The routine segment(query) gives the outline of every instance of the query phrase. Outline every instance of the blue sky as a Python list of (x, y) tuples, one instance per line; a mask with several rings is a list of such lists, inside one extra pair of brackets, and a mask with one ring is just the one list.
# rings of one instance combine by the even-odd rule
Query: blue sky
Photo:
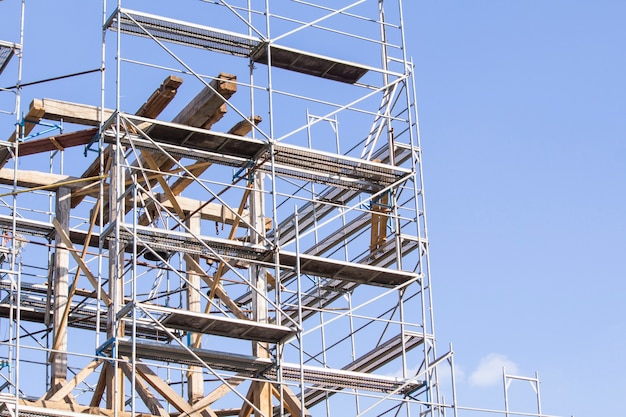
[[(500, 370), (503, 363), (510, 372), (530, 377), (539, 372), (543, 410), (547, 414), (582, 417), (619, 414), (621, 397), (626, 390), (626, 362), (622, 355), (626, 349), (625, 310), (626, 196), (623, 189), (626, 176), (626, 111), (625, 2), (620, 0), (428, 1), (405, 0), (409, 52), (416, 64), (425, 176), (436, 328), (440, 353), (452, 342), (456, 355), (458, 395), (460, 405), (502, 409), (503, 400)], [(39, 60), (47, 64), (25, 69), (25, 82), (63, 73), (61, 62), (71, 63), (72, 52), (53, 40), (68, 27), (60, 27), (49, 35), (49, 47), (37, 51)], [(50, 9), (61, 15), (70, 9), (79, 15), (89, 9), (100, 9), (100, 0), (59, 2)], [(514, 384), (512, 409), (527, 409), (534, 398), (530, 386)], [(99, 50), (95, 50), (79, 65), (70, 66), (75, 72), (99, 66)], [(0, 8), (1, 40), (16, 29)], [(73, 40), (77, 43), (98, 41), (98, 32)], [(44, 8), (47, 2), (30, 0), (31, 7)], [(27, 30), (49, 23), (28, 21)], [(0, 7), (14, 7), (18, 0), (5, 0)], [(99, 22), (100, 15), (90, 12), (89, 19)], [(495, 368), (496, 381), (489, 377)]]
[[(409, 30), (417, 72), (436, 320), (439, 346), (452, 341), (459, 370), (458, 397), (462, 405), (481, 406), (487, 404), (503, 407), (501, 378), (496, 385), (478, 384), (474, 374), (482, 360), (489, 357), (498, 369), (503, 359), (521, 375), (540, 374), (543, 412), (576, 417), (619, 414), (626, 378), (624, 313), (626, 233), (624, 182), (626, 175), (626, 108), (625, 3), (620, 1), (410, 1), (408, 14), (413, 24)], [(523, 384), (519, 390), (520, 398), (533, 400), (531, 386)]]

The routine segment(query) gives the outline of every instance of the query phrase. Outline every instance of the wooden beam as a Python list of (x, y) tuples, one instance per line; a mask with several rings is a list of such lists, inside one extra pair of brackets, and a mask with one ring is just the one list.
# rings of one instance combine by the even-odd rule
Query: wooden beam
[[(27, 114), (24, 118), (24, 123), (21, 127), (20, 136), (26, 136), (33, 130), (37, 123), (41, 120), (45, 113), (45, 111), (38, 102), (32, 101)], [(0, 168), (4, 166), (11, 157), (11, 152), (8, 147), (0, 149)], [(7, 141), (14, 142), (17, 140), (17, 133), (15, 130)]]
[[(151, 95), (143, 105), (137, 110), (136, 115), (149, 118), (156, 118), (174, 98), (179, 88), (182, 84), (183, 78), (169, 75)], [(99, 158), (96, 158), (83, 174), (82, 177), (90, 177), (99, 174), (100, 170), (100, 163)], [(77, 197), (72, 200), (72, 207), (76, 207), (81, 202), (84, 197)], [(104, 150), (105, 166), (109, 155), (108, 146)]]
[[(204, 384), (202, 367), (190, 365), (187, 371), (187, 385), (188, 399), (190, 404), (195, 404), (202, 400), (204, 396)], [(201, 286), (201, 279), (199, 275), (189, 271), (190, 268), (187, 268), (186, 278), (188, 282), (186, 289), (187, 307), (190, 312), (201, 312), (201, 305), (202, 301), (200, 292)], [(201, 232), (201, 216), (197, 213), (192, 215), (187, 219), (186, 224), (192, 234), (199, 235)], [(203, 333), (190, 333), (189, 336), (191, 346), (200, 348)], [(199, 259), (198, 255), (190, 255), (197, 263)], [(198, 202), (198, 207), (200, 206), (200, 202)]]
[(98, 359), (92, 361), (70, 380), (66, 383), (51, 396), (49, 392), (39, 399), (41, 400), (58, 401), (62, 400), (67, 396), (71, 394), (72, 390), (78, 386), (81, 383), (102, 364), (102, 360)]
[[(72, 300), (77, 288), (79, 277), (80, 277), (81, 269), (77, 268), (72, 284), (71, 284), (64, 310), (60, 323), (61, 328), (58, 333), (64, 333), (67, 326), (72, 304)], [(98, 199), (92, 215), (90, 225), (87, 234), (83, 243), (83, 250), (81, 254), (81, 260), (85, 258), (88, 249), (96, 219), (95, 213), (99, 212), (99, 207), (102, 199)], [(50, 355), (50, 360), (51, 362), (54, 358), (57, 349), (58, 350), (61, 343), (61, 339), (57, 338), (55, 333), (55, 337), (52, 351)]]
[(244, 378), (239, 377), (235, 376), (227, 380), (228, 384), (222, 384), (207, 395), (201, 400), (193, 405), (192, 411), (196, 412), (210, 405), (232, 391), (236, 387), (244, 381)]
[(257, 382), (253, 381), (250, 386), (247, 393), (246, 398), (247, 401), (245, 401), (239, 411), (238, 417), (250, 417), (254, 408), (251, 405), (254, 399), (254, 393), (257, 388)]
[[(168, 184), (165, 179), (161, 175), (157, 175), (157, 180), (164, 191), (166, 196), (168, 200), (172, 205), (176, 213), (181, 220), (186, 217), (185, 213), (180, 206), (177, 201), (176, 196), (172, 192)], [(149, 152), (145, 151), (141, 151), (141, 155), (151, 170), (159, 172), (159, 168)]]
[[(210, 87), (206, 87), (188, 103), (188, 105), (175, 116), (171, 122), (200, 128), (210, 129), (223, 115), (226, 108), (225, 103), (236, 91), (237, 85), (235, 81), (237, 76), (221, 72), (214, 80), (209, 83)], [(153, 157), (155, 161), (162, 171), (167, 171), (173, 167), (174, 163), (170, 157), (161, 153), (155, 153)], [(143, 165), (143, 160), (135, 163), (136, 166)]]
[[(247, 120), (243, 120), (239, 122), (230, 129), (227, 133), (242, 136), (247, 135), (252, 129), (253, 124), (258, 125), (263, 119), (259, 116), (255, 116)], [(239, 225), (240, 219), (243, 214), (240, 209), (239, 217), (230, 210), (226, 211), (224, 206), (215, 204), (214, 207), (219, 207), (221, 218), (209, 218), (203, 217), (203, 219)], [(177, 196), (196, 179), (185, 176), (177, 179), (170, 187), (172, 193)], [(205, 162), (200, 162), (191, 167), (187, 168), (194, 177), (197, 177), (206, 171), (212, 164)], [(147, 225), (149, 221), (148, 216), (144, 215), (140, 218), (139, 224), (143, 225)], [(271, 219), (266, 218), (265, 226), (267, 231), (271, 229)], [(204, 205), (201, 209), (203, 213), (211, 212), (211, 208), (207, 211)], [(159, 201), (166, 204), (167, 199), (159, 199)], [(247, 222), (250, 224), (249, 213)], [(151, 216), (154, 219), (156, 213)], [(247, 224), (242, 226), (247, 228)], [(179, 196), (178, 200), (181, 201)]]
[(156, 118), (167, 106), (173, 99), (183, 82), (183, 78), (171, 75), (168, 76), (146, 101), (135, 113), (138, 116), (150, 118)]
[(51, 386), (53, 391), (65, 383), (67, 376), (67, 318), (63, 313), (68, 302), (68, 282), (69, 256), (68, 252), (72, 242), (60, 241), (59, 230), (69, 230), (70, 216), (70, 202), (71, 192), (68, 188), (62, 187), (57, 190), (56, 196), (55, 213), (54, 221), (57, 231), (54, 237), (56, 244), (54, 255), (54, 270), (52, 288), (54, 296), (52, 300), (53, 316), (53, 332), (54, 344), (60, 352), (55, 352), (51, 361)]
[[(152, 414), (162, 417), (169, 417), (169, 413), (164, 408), (156, 397), (150, 391), (142, 378), (136, 373), (135, 384), (136, 391), (144, 403), (148, 408)], [(118, 363), (129, 382), (133, 380), (133, 373), (130, 364), (122, 361)]]
[[(240, 319), (249, 320), (249, 318), (229, 296), (221, 286), (217, 286), (215, 294), (229, 309), (236, 317)], [(200, 275), (207, 285), (211, 287), (214, 281), (202, 268), (189, 254), (185, 254), (184, 257), (187, 263), (187, 268), (191, 269), (191, 271)]]
[[(240, 221), (240, 217), (235, 214), (233, 210), (226, 206), (216, 203), (206, 203), (201, 205), (199, 212), (203, 220), (213, 221), (230, 225)], [(198, 210), (197, 205), (199, 200), (178, 196), (176, 198), (178, 204), (187, 215)], [(174, 210), (174, 208), (167, 196), (162, 194), (157, 194), (155, 197), (165, 208)], [(241, 217), (248, 223), (250, 223), (249, 210), (242, 210)], [(271, 218), (265, 218), (265, 224), (266, 230), (270, 230), (272, 226), (272, 222)], [(240, 224), (239, 227), (248, 228), (247, 224)], [(156, 203), (146, 205), (146, 209), (148, 209)]]
[(102, 400), (103, 395), (106, 388), (106, 374), (107, 376), (106, 368), (112, 365), (108, 363), (105, 363), (101, 372), (92, 396), (90, 403), (90, 407), (98, 407)]
[(387, 223), (390, 211), (389, 204), (389, 196), (386, 192), (378, 199), (372, 202), (371, 229), (370, 252), (374, 254), (380, 251), (385, 247), (387, 240)]
[(186, 188), (195, 181), (194, 177), (198, 177), (208, 169), (212, 164), (208, 163), (203, 166), (197, 166), (189, 169), (189, 173), (194, 176), (192, 177), (186, 176), (179, 177), (172, 185), (171, 187), (174, 194), (179, 195)]
[(55, 121), (62, 121), (66, 123), (78, 124), (88, 126), (97, 126), (102, 122), (108, 119), (113, 114), (113, 110), (109, 109), (104, 109), (103, 119), (101, 116), (101, 107), (86, 104), (69, 102), (47, 98), (42, 99), (34, 99), (31, 104), (31, 107), (34, 106), (44, 109), (43, 119)]
[(98, 128), (91, 128), (78, 131), (26, 141), (19, 144), (19, 155), (21, 157), (59, 149), (63, 150), (67, 148), (85, 145), (92, 141), (98, 133)]
[[(224, 73), (220, 73), (216, 79), (212, 80), (209, 87), (205, 87), (172, 121), (175, 123), (208, 129), (222, 117), (217, 115), (223, 110), (227, 108), (222, 106), (236, 91), (236, 76)], [(172, 156), (159, 152), (153, 152), (152, 157), (159, 170), (164, 172), (170, 170), (181, 157), (170, 157)], [(144, 158), (140, 156), (138, 160), (133, 163), (133, 166), (146, 166), (146, 162)], [(108, 223), (108, 207), (105, 207), (103, 223)], [(151, 187), (158, 181), (155, 177), (148, 181)], [(126, 204), (126, 214), (131, 210), (133, 204)], [(146, 182), (142, 178), (138, 180), (139, 185), (146, 186)]]
[[(45, 188), (53, 191), (61, 187), (65, 187), (73, 190), (78, 189), (86, 185), (94, 182), (94, 178), (83, 178), (66, 175), (47, 173), (38, 171), (26, 170), (17, 170), (17, 186), (27, 188), (36, 188), (40, 189)], [(0, 171), (0, 184), (7, 185), (13, 185), (15, 170), (3, 167)]]
[(213, 80), (183, 108), (173, 120), (174, 123), (184, 124), (195, 127), (210, 128), (213, 124), (219, 120), (217, 114), (223, 114), (222, 107), (225, 101), (229, 99), (236, 91), (237, 87), (235, 75), (225, 73), (221, 72), (215, 80)]
[[(21, 136), (27, 136), (41, 120), (45, 114), (45, 110), (42, 105), (40, 101), (34, 100), (30, 104), (28, 113), (23, 117), (23, 124), (21, 132)], [(16, 132), (13, 132), (8, 141), (11, 142), (15, 142), (17, 138)]]
[[(252, 129), (252, 122), (256, 126), (261, 122), (262, 118), (259, 116), (255, 116), (248, 120), (243, 120), (239, 122), (228, 131), (229, 134), (244, 136), (248, 134)], [(178, 195), (195, 180), (193, 178), (185, 177), (180, 177), (173, 183), (171, 187), (174, 194)], [(196, 178), (208, 169), (210, 165), (208, 165), (203, 168), (201, 167), (190, 171)]]
[[(76, 194), (89, 195), (99, 190), (99, 181), (94, 181), (94, 178), (85, 178), (27, 170), (17, 170), (17, 184), (19, 187), (45, 189), (53, 191), (62, 186), (73, 190), (72, 195)], [(203, 220), (223, 222), (226, 224), (233, 224), (238, 218), (233, 211), (220, 204), (215, 203), (203, 204), (200, 213)], [(190, 213), (194, 211), (193, 207), (197, 207), (198, 200), (178, 196), (176, 199), (179, 205), (185, 212)], [(0, 184), (7, 185), (13, 185), (15, 172), (13, 169), (3, 168), (0, 171)], [(162, 203), (169, 209), (174, 209), (173, 204), (169, 203), (169, 199), (164, 194), (157, 194), (157, 200)], [(266, 218), (265, 223), (266, 230), (271, 229), (272, 223), (270, 218)], [(249, 224), (249, 212), (246, 210), (242, 212), (242, 216)], [(244, 223), (238, 227), (248, 227)]]
[[(254, 185), (254, 182), (249, 182), (245, 190), (243, 195), (237, 212), (237, 216), (235, 221), (232, 226), (228, 239), (231, 240), (233, 239), (236, 233), (237, 228), (246, 203), (248, 202), (248, 198), (251, 190)], [(213, 281), (209, 294), (209, 303), (215, 295), (215, 291), (224, 272), (225, 262), (220, 261), (217, 271), (214, 276)], [(207, 306), (208, 310), (210, 307), (210, 302)]]
[(53, 219), (53, 224), (58, 234), (62, 241), (66, 246), (69, 252), (77, 263), (94, 288), (96, 290), (100, 289), (100, 295), (107, 305), (111, 305), (112, 301), (104, 290), (98, 283), (94, 275), (93, 275), (84, 261), (76, 252), (72, 243), (68, 235), (65, 231), (60, 223), (55, 219)]
[(256, 115), (247, 120), (243, 120), (239, 122), (231, 128), (227, 133), (240, 136), (245, 136), (252, 131), (252, 126), (258, 126), (262, 120), (261, 116)]
[[(197, 415), (197, 413), (192, 413), (192, 406), (189, 404), (164, 381), (153, 372), (149, 367), (142, 363), (139, 362), (135, 364), (135, 369), (148, 384), (160, 394), (174, 407), (178, 410), (192, 417)], [(217, 417), (217, 415), (207, 407), (198, 413), (204, 417)]]
[[(283, 384), (283, 390), (282, 397), (283, 403), (288, 412), (293, 416), (311, 417), (311, 413), (306, 409), (302, 410), (302, 405), (301, 401), (289, 387)], [(272, 392), (276, 399), (281, 400), (281, 393), (275, 385), (272, 385)]]
[[(44, 119), (91, 126), (98, 126), (100, 122), (100, 107), (45, 98), (43, 99), (34, 99), (31, 103), (29, 112), (25, 117), (25, 123), (23, 128), (22, 135), (28, 135), (39, 121)], [(98, 133), (98, 129), (86, 129), (80, 131), (72, 132), (28, 141), (19, 145), (19, 155), (24, 156), (49, 151), (88, 144)], [(136, 113), (137, 115), (150, 118), (156, 118), (175, 96), (178, 88), (182, 83), (182, 78), (174, 76), (168, 76), (163, 82), (152, 94)], [(99, 162), (97, 158), (84, 173), (82, 177), (89, 177), (99, 174)], [(0, 150), (0, 167), (4, 165), (11, 155), (7, 148)], [(113, 114), (113, 110), (105, 109), (104, 114), (105, 121)], [(14, 143), (16, 136), (15, 132), (8, 140)]]
[(256, 384), (253, 394), (254, 401), (253, 402), (255, 406), (261, 412), (255, 411), (255, 417), (260, 417), (269, 416), (273, 415), (272, 394), (272, 383), (256, 381), (252, 384)]

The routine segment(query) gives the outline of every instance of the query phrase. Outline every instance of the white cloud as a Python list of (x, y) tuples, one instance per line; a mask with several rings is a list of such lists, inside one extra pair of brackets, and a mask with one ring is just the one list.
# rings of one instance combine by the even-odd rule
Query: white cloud
[(518, 366), (504, 355), (495, 353), (491, 353), (481, 359), (478, 366), (474, 372), (470, 375), (469, 380), (470, 384), (475, 386), (482, 387), (492, 386), (502, 382), (503, 380), (502, 368), (505, 368), (507, 374), (518, 374)]

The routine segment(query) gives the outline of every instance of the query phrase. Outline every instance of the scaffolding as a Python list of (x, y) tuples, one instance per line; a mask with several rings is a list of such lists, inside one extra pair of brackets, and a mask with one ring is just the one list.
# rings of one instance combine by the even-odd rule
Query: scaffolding
[(0, 42), (0, 70), (17, 56), (15, 99), (15, 134), (0, 143), (0, 227), (3, 232), (0, 309), (3, 330), (0, 399), (1, 415), (103, 415), (206, 416), (457, 415), (456, 401), (444, 403), (438, 368), (452, 369), (452, 352), (437, 353), (435, 345), (419, 133), (412, 63), (407, 55), (401, 0), (247, 2), (241, 0), (154, 2), (138, 12), (119, 0), (113, 4), (102, 1), (100, 102), (77, 102), (59, 98), (33, 98), (24, 115), (20, 109), (21, 43)]

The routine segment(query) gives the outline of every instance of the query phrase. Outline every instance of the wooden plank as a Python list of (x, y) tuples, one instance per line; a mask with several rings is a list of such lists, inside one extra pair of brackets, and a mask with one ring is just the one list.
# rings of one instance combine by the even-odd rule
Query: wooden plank
[(369, 71), (368, 67), (355, 63), (315, 54), (287, 47), (277, 45), (272, 43), (264, 47), (257, 48), (251, 56), (253, 62), (268, 64), (270, 54), (272, 66), (336, 81), (352, 84), (356, 83), (359, 79)]

